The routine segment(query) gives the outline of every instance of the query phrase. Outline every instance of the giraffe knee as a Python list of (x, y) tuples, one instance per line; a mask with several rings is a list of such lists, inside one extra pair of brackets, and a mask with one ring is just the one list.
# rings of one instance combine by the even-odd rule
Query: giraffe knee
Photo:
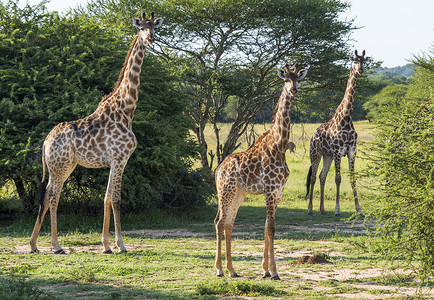
[(120, 210), (120, 201), (112, 201), (111, 203), (113, 210)]
[(341, 181), (341, 175), (336, 175), (335, 178), (335, 183), (338, 185), (340, 185)]

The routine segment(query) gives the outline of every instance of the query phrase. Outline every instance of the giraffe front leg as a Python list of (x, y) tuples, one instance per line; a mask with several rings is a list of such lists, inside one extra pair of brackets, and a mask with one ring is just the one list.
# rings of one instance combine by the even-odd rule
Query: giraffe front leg
[(113, 253), (109, 245), (109, 236), (110, 214), (110, 208), (112, 208), (114, 217), (115, 233), (115, 238), (116, 244), (120, 252), (126, 252), (121, 233), (120, 216), (121, 185), (121, 183), (124, 165), (120, 166), (117, 164), (112, 164), (109, 177), (106, 194), (104, 206), (104, 218), (102, 238), (103, 249), (103, 253), (109, 254)]
[(103, 251), (101, 251), (105, 254), (113, 254), (113, 253), (109, 245), (109, 236), (110, 220), (110, 216), (112, 203), (113, 187), (112, 182), (113, 172), (111, 168), (110, 173), (104, 201), (104, 215), (103, 224), (102, 239)]
[(334, 160), (335, 160), (335, 166), (336, 172), (335, 176), (336, 190), (336, 201), (335, 212), (335, 216), (339, 216), (341, 215), (340, 208), (340, 193), (341, 175), (340, 170), (341, 158), (340, 156), (336, 156)]
[(115, 241), (120, 253), (124, 253), (127, 251), (123, 243), (121, 231), (120, 213), (121, 197), (121, 184), (123, 171), (124, 167), (122, 166), (116, 173), (114, 177), (113, 184), (113, 189), (112, 206), (114, 218), (115, 232)]
[(274, 212), (273, 215), (269, 218), (267, 218), (267, 236), (269, 247), (269, 260), (270, 276), (272, 280), (280, 280), (280, 278), (278, 274), (275, 260), (274, 245), (274, 239), (276, 227), (274, 215)]
[(275, 214), (280, 197), (275, 194), (270, 195), (266, 195), (266, 205), (267, 215), (265, 227), (266, 227), (265, 234), (265, 244), (269, 247), (264, 247), (263, 267), (264, 265), (264, 261), (266, 266), (269, 261), (269, 271), (264, 268), (265, 273), (264, 277), (268, 277), (267, 274), (273, 280), (280, 280), (277, 270), (276, 266), (274, 250), (274, 240), (276, 228), (275, 218)]

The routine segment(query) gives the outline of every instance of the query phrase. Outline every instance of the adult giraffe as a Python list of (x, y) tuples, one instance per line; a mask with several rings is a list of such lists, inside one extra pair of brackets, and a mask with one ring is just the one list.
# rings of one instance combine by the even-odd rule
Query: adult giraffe
[(336, 172), (335, 178), (336, 188), (336, 198), (335, 215), (339, 217), (340, 213), (339, 199), (341, 178), (340, 169), (341, 158), (348, 154), (350, 176), (350, 180), (354, 197), (356, 211), (362, 213), (358, 199), (355, 184), (354, 166), (356, 151), (357, 134), (352, 123), (352, 118), (353, 106), (356, 83), (358, 78), (364, 71), (364, 63), (368, 61), (370, 57), (365, 57), (365, 50), (360, 57), (356, 49), (355, 56), (350, 58), (354, 63), (351, 69), (345, 93), (342, 102), (338, 107), (332, 119), (318, 127), (310, 142), (310, 155), (311, 165), (307, 179), (307, 190), (306, 199), (310, 195), (308, 210), (308, 214), (313, 214), (312, 209), (313, 191), (316, 179), (317, 170), (322, 156), (323, 158), (323, 168), (319, 176), (321, 192), (320, 201), (320, 212), (325, 215), (324, 202), (324, 188), (327, 175), (332, 162), (334, 159)]
[(232, 277), (238, 277), (232, 266), (231, 249), (231, 235), (237, 212), (247, 194), (265, 194), (267, 215), (265, 227), (265, 240), (262, 266), (264, 273), (264, 277), (270, 277), (275, 280), (279, 280), (274, 255), (275, 215), (277, 207), (282, 195), (285, 184), (289, 175), (289, 171), (286, 164), (285, 155), (290, 136), (290, 111), (292, 98), (296, 95), (298, 82), (308, 74), (306, 69), (298, 71), (297, 64), (292, 72), (287, 63), (283, 70), (278, 70), (278, 76), (284, 80), (284, 87), (277, 105), (273, 125), (247, 151), (227, 156), (217, 169), (215, 177), (219, 203), (217, 215), (214, 222), (216, 230), (217, 244), (215, 267), (217, 271), (217, 276), (223, 276), (221, 256), (221, 245), (223, 232), (225, 236), (226, 252), (226, 266)]
[[(57, 231), (57, 207), (63, 184), (78, 164), (88, 168), (110, 167), (110, 173), (104, 203), (104, 217), (102, 237), (103, 253), (112, 253), (109, 244), (110, 207), (113, 209), (116, 243), (121, 253), (126, 251), (121, 235), (120, 216), (121, 185), (123, 170), (129, 158), (137, 146), (137, 141), (132, 130), (132, 121), (137, 103), (140, 81), (140, 74), (146, 47), (154, 42), (154, 29), (160, 26), (163, 22), (162, 18), (154, 19), (153, 11), (148, 19), (143, 12), (141, 20), (135, 19), (134, 24), (139, 30), (137, 35), (133, 41), (116, 84), (112, 92), (103, 98), (94, 112), (86, 118), (74, 121), (60, 123), (49, 133), (44, 142), (42, 150), (43, 176), (40, 186), (40, 200), (38, 216), (30, 240), (31, 252), (38, 252), (36, 243), (43, 220), (48, 208), (50, 208), (51, 222), (51, 243), (55, 254), (66, 254), (58, 242)], [(45, 183), (45, 163), (49, 172), (49, 179), (48, 184)]]

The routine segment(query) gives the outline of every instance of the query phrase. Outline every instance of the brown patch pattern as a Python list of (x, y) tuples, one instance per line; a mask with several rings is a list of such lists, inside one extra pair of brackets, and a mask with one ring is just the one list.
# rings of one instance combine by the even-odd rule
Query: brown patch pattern
[(332, 162), (334, 161), (336, 170), (335, 181), (337, 193), (336, 198), (335, 215), (340, 215), (339, 195), (341, 179), (340, 169), (341, 157), (348, 156), (349, 163), (350, 179), (355, 202), (355, 207), (357, 212), (362, 212), (359, 203), (355, 186), (354, 166), (356, 151), (357, 134), (352, 123), (352, 118), (353, 106), (356, 83), (358, 78), (363, 72), (363, 65), (370, 58), (365, 58), (365, 51), (360, 57), (356, 50), (353, 60), (354, 64), (350, 71), (350, 74), (345, 94), (332, 119), (318, 127), (310, 142), (310, 151), (311, 169), (309, 173), (307, 184), (307, 194), (310, 194), (308, 209), (308, 213), (312, 214), (313, 191), (316, 180), (316, 175), (321, 158), (323, 158), (323, 168), (319, 176), (321, 189), (320, 208), (321, 213), (325, 214), (324, 203), (324, 188), (327, 175)]
[[(145, 50), (151, 36), (153, 41), (154, 30), (153, 13), (150, 20), (143, 18), (141, 23), (138, 19), (135, 24), (139, 28), (139, 32), (132, 43), (113, 91), (102, 99), (94, 113), (84, 119), (60, 123), (49, 133), (44, 142), (42, 151), (43, 173), (43, 183), (45, 179), (45, 163), (49, 172), (49, 179), (45, 194), (40, 205), (38, 217), (30, 240), (31, 252), (37, 252), (36, 242), (46, 212), (50, 208), (51, 222), (51, 242), (55, 253), (65, 253), (58, 242), (57, 233), (57, 208), (61, 191), (64, 183), (77, 165), (92, 168), (110, 167), (111, 169), (105, 199), (102, 241), (105, 253), (111, 253), (108, 241), (109, 236), (110, 210), (113, 209), (115, 228), (115, 235), (116, 243), (120, 251), (126, 251), (121, 235), (120, 220), (121, 182), (124, 168), (129, 158), (137, 146), (137, 140), (132, 130), (131, 125), (138, 98), (140, 74)], [(158, 23), (161, 24), (161, 19), (157, 19)]]
[(306, 75), (306, 70), (297, 71), (297, 65), (292, 72), (287, 64), (284, 70), (279, 70), (279, 75), (285, 82), (283, 90), (276, 108), (273, 124), (247, 151), (230, 155), (220, 164), (215, 173), (216, 186), (219, 199), (219, 208), (214, 222), (217, 236), (217, 249), (215, 265), (218, 276), (223, 276), (221, 256), (221, 245), (223, 232), (225, 236), (226, 248), (226, 266), (232, 277), (237, 275), (232, 265), (231, 252), (231, 236), (237, 212), (246, 194), (265, 194), (267, 215), (265, 229), (265, 241), (262, 265), (264, 276), (279, 279), (274, 256), (275, 213), (290, 171), (286, 165), (285, 154), (289, 140), (290, 110), (291, 102), (297, 91), (298, 81)]

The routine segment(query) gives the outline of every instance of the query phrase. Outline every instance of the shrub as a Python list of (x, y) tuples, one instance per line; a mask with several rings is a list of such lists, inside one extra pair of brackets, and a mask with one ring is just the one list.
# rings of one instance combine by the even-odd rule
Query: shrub
[[(425, 89), (420, 88), (420, 97), (414, 97), (419, 85), (418, 73), (423, 72), (428, 75), (423, 77), (423, 85), (427, 85), (427, 80), (431, 80), (431, 96), (434, 83), (434, 61), (430, 57), (427, 62), (431, 69), (418, 67), (416, 75), (416, 81), (408, 87), (412, 94), (407, 94), (402, 104), (392, 113), (388, 112), (387, 116), (379, 126), (379, 137), (371, 149), (371, 165), (369, 169), (370, 175), (379, 181), (380, 196), (374, 200), (374, 210), (368, 214), (368, 219), (376, 224), (376, 233), (382, 237), (383, 246), (382, 251), (391, 260), (397, 262), (407, 262), (418, 271), (419, 275), (423, 278), (434, 274), (434, 177), (434, 107), (429, 95)], [(425, 102), (419, 106), (415, 105), (421, 101)]]

